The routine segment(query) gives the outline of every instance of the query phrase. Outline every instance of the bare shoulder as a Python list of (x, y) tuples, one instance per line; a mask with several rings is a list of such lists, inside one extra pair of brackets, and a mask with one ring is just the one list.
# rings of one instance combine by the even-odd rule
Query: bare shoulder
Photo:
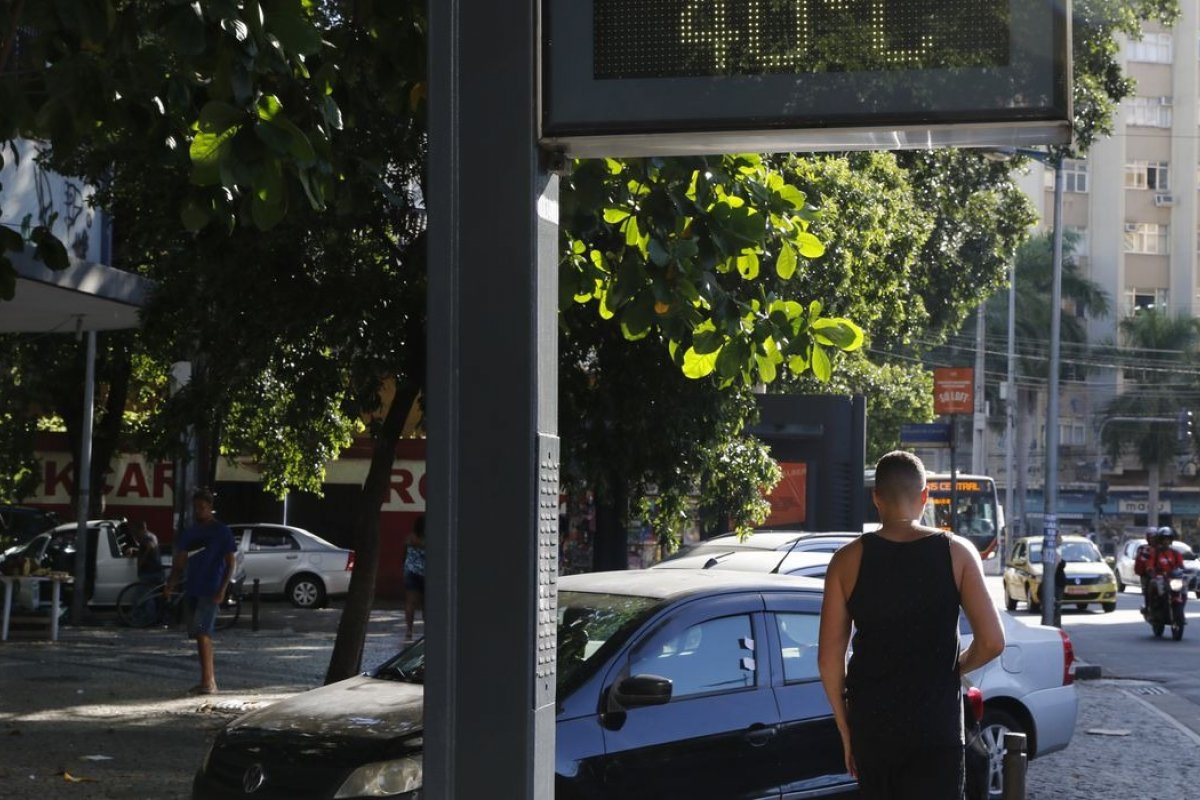
[(855, 539), (840, 548), (834, 553), (829, 565), (825, 578), (827, 587), (833, 582), (843, 588), (844, 596), (848, 597), (853, 590), (862, 556), (863, 545), (860, 539)]
[(981, 558), (978, 550), (970, 540), (957, 535), (949, 535), (949, 539), (952, 558), (955, 566), (961, 568), (973, 563), (981, 566)]

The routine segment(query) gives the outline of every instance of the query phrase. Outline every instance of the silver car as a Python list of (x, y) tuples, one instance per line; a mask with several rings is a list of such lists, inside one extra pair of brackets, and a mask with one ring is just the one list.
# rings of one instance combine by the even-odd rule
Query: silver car
[(355, 558), (354, 551), (339, 547), (302, 528), (277, 524), (255, 523), (230, 525), (240, 549), (245, 555), (246, 589), (251, 589), (255, 580), (259, 581), (259, 591), (265, 595), (283, 595), (297, 608), (315, 608), (323, 606), (330, 597), (347, 594)]

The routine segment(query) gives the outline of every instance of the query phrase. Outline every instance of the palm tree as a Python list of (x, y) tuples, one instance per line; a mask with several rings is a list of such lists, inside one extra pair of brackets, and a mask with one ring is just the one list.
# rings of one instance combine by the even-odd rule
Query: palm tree
[(1129, 386), (1106, 408), (1106, 417), (1147, 418), (1146, 422), (1122, 422), (1104, 427), (1104, 445), (1114, 459), (1127, 450), (1135, 453), (1148, 474), (1148, 525), (1157, 526), (1159, 491), (1162, 469), (1179, 453), (1180, 445), (1177, 426), (1171, 424), (1197, 397), (1197, 358), (1200, 353), (1200, 320), (1186, 315), (1175, 316), (1150, 308), (1136, 312), (1119, 323), (1120, 345), (1113, 350), (1115, 363), (1122, 366), (1122, 373)]
[[(1017, 456), (1015, 497), (1018, 508), (1009, 510), (1018, 531), (1026, 517), (1025, 504), (1032, 423), (1039, 390), (1048, 382), (1050, 324), (1052, 311), (1050, 302), (1053, 276), (1053, 237), (1049, 232), (1031, 238), (1019, 247), (1015, 256), (1015, 322), (1017, 345), (1017, 376), (1015, 451)], [(1110, 310), (1110, 299), (1100, 286), (1083, 274), (1073, 254), (1078, 235), (1064, 231), (1062, 275), (1061, 344), (1067, 352), (1083, 352), (1087, 346), (1086, 320), (1107, 316)], [(989, 341), (1005, 341), (1007, 336), (1008, 292), (998, 292), (989, 299), (986, 308)], [(995, 354), (988, 366), (988, 372), (1006, 373), (1007, 366), (1003, 358)], [(1069, 363), (1063, 365), (1061, 378), (1082, 377), (1082, 368)]]

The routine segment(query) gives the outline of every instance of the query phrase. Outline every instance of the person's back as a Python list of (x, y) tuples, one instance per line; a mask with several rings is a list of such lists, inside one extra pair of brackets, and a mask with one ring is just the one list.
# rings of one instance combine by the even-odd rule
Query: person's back
[(958, 630), (959, 592), (955, 582), (948, 535), (931, 531), (912, 541), (892, 541), (877, 533), (864, 534), (858, 575), (848, 606), (855, 629), (846, 680), (852, 722), (864, 731), (863, 739), (878, 740), (881, 747), (918, 729), (928, 744), (956, 745), (962, 741), (961, 686), (958, 672), (959, 642)]

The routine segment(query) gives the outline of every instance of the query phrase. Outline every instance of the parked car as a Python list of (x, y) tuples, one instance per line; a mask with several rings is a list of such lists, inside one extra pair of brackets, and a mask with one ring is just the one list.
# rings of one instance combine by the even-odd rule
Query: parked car
[(655, 565), (650, 569), (708, 569), (780, 574), (823, 579), (834, 554), (826, 551), (798, 551), (782, 552), (771, 550), (739, 550), (724, 553), (691, 555), (667, 560)]
[(254, 580), (260, 581), (260, 592), (265, 595), (284, 595), (297, 608), (315, 608), (323, 606), (329, 597), (347, 594), (355, 559), (355, 551), (339, 547), (302, 528), (275, 524), (257, 523), (231, 525), (240, 550), (245, 553), (245, 571), (250, 586)]
[[(1138, 547), (1145, 543), (1144, 539), (1134, 538), (1126, 541), (1118, 552), (1112, 568), (1115, 574), (1117, 591), (1124, 592), (1127, 586), (1140, 587), (1140, 579), (1134, 570), (1134, 564)], [(1170, 545), (1184, 557), (1184, 574), (1188, 587), (1195, 592), (1196, 597), (1200, 599), (1200, 564), (1195, 553), (1187, 543), (1180, 541), (1175, 541)]]
[[(817, 673), (816, 648), (822, 584), (806, 579), (745, 573), (689, 570), (645, 570), (565, 576), (559, 580), (555, 797), (564, 800), (575, 798), (766, 797), (809, 797), (814, 786), (831, 795), (853, 792), (856, 784), (845, 771), (839, 736)], [(264, 776), (253, 797), (361, 797), (366, 786), (385, 780), (399, 798), (416, 799), (422, 784), (423, 643), (419, 642), (371, 673), (311, 691), (237, 719), (219, 733), (194, 780), (194, 799), (246, 797), (246, 786)], [(623, 725), (604, 725), (605, 718), (621, 714)]]
[[(1001, 614), (1006, 640), (1005, 651), (1001, 656), (968, 676), (971, 682), (982, 690), (984, 701), (980, 736), (986, 755), (986, 797), (997, 800), (1003, 795), (1003, 774), (1002, 769), (1004, 733), (1009, 731), (1026, 733), (1030, 759), (1065, 749), (1071, 741), (1078, 712), (1077, 692), (1074, 686), (1074, 652), (1068, 635), (1057, 628), (1027, 624), (1009, 614)], [(790, 552), (781, 557), (779, 552), (742, 550), (713, 556), (691, 556), (661, 563), (651, 569), (660, 570), (688, 568), (715, 571), (743, 571), (823, 577), (833, 554), (822, 552)], [(969, 621), (960, 613), (960, 634), (965, 648), (972, 636)]]
[(856, 532), (820, 532), (761, 530), (741, 539), (735, 534), (725, 534), (682, 547), (679, 551), (665, 559), (662, 563), (679, 559), (706, 556), (722, 556), (733, 552), (750, 551), (833, 552), (862, 535)]
[[(1062, 536), (1059, 548), (1059, 559), (1064, 562), (1065, 576), (1062, 599), (1063, 604), (1075, 604), (1078, 609), (1085, 610), (1090, 603), (1099, 603), (1105, 613), (1110, 613), (1116, 610), (1116, 577), (1093, 542), (1084, 536)], [(1026, 602), (1031, 613), (1038, 611), (1041, 605), (1040, 594), (1042, 575), (1042, 536), (1021, 538), (1015, 542), (1003, 576), (1003, 587), (1006, 609), (1014, 611), (1020, 602)]]
[[(122, 590), (137, 581), (136, 560), (123, 555), (132, 543), (124, 520), (91, 520), (86, 524), (89, 538), (87, 575), (86, 583), (90, 606), (102, 607), (115, 605)], [(78, 523), (65, 523), (36, 536), (25, 545), (6, 552), (3, 561), (5, 565), (19, 559), (28, 559), (37, 567), (76, 575), (76, 545), (78, 534)], [(232, 592), (240, 595), (245, 576), (243, 556), (240, 547), (237, 556), (237, 567), (232, 584)], [(170, 548), (165, 545), (162, 549), (162, 563), (168, 571), (171, 565)], [(36, 604), (38, 598), (28, 598), (23, 602)], [(66, 589), (68, 593), (74, 590), (73, 586)]]
[(28, 543), (33, 537), (58, 525), (59, 521), (55, 514), (31, 507), (14, 505), (0, 505), (0, 552)]

